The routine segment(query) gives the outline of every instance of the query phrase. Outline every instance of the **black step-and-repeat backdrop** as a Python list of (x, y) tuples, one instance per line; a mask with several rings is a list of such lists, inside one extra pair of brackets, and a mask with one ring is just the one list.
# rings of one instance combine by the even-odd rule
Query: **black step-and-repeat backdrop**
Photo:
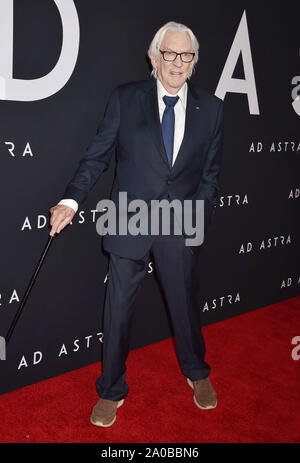
[[(221, 1), (170, 0), (142, 2), (138, 0), (87, 0), (0, 0), (0, 97), (1, 223), (0, 336), (5, 336), (48, 238), (49, 228), (49, 208), (59, 201), (103, 115), (108, 96), (114, 87), (122, 83), (147, 78), (151, 71), (146, 52), (156, 30), (169, 20), (185, 23), (194, 31), (200, 41), (199, 60), (192, 81), (225, 100), (224, 158), (219, 202), (213, 223), (202, 247), (199, 269), (198, 303), (205, 326), (300, 294), (300, 228), (299, 223), (300, 187), (300, 79), (299, 2)], [(54, 241), (6, 352), (6, 360), (0, 360), (0, 394), (101, 360), (103, 339), (102, 325), (103, 305), (107, 280), (108, 257), (102, 248), (102, 238), (96, 233), (97, 201), (109, 197), (116, 162), (114, 157), (110, 166), (92, 191), (73, 221)], [(137, 348), (172, 336), (168, 311), (155, 274), (155, 264), (151, 260), (137, 300), (130, 347)]]

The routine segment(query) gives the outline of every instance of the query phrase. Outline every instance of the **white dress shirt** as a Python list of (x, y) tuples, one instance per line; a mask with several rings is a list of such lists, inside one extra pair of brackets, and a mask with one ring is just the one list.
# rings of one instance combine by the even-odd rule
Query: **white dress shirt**
[[(187, 84), (186, 82), (176, 94), (171, 94), (167, 92), (158, 78), (157, 79), (157, 93), (159, 112), (160, 122), (162, 122), (162, 119), (165, 108), (165, 104), (163, 98), (165, 95), (174, 97), (178, 95), (179, 99), (174, 107), (175, 118), (174, 137), (174, 141), (173, 156), (172, 167), (174, 164), (177, 156), (183, 139), (185, 127), (186, 106), (187, 100)], [(65, 205), (71, 207), (76, 213), (78, 209), (78, 204), (75, 200), (71, 199), (63, 199), (57, 204)]]

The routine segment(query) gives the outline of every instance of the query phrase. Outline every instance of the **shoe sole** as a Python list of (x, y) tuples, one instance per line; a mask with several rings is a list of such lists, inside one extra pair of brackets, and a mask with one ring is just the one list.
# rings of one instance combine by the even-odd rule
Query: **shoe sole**
[[(216, 403), (214, 406), (210, 405), (206, 407), (202, 407), (197, 401), (195, 396), (194, 394), (193, 399), (197, 407), (204, 410), (212, 409), (216, 408), (217, 404), (217, 400)], [(189, 385), (193, 390), (194, 388), (192, 381), (188, 378), (187, 377), (187, 381)]]
[[(100, 427), (110, 427), (115, 421), (117, 416), (115, 416), (111, 422), (106, 424), (103, 424), (100, 422), (93, 421), (92, 416), (90, 418), (90, 422), (94, 425)], [(124, 401), (124, 399), (121, 399), (118, 403), (117, 408), (118, 408), (123, 405)]]

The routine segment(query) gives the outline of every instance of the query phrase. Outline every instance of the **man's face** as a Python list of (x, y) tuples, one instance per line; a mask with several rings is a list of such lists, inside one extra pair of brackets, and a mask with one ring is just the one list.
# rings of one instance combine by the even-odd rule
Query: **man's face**
[[(151, 57), (152, 66), (157, 69), (158, 77), (168, 93), (175, 94), (179, 91), (187, 79), (188, 75), (194, 64), (194, 60), (188, 63), (182, 62), (180, 56), (177, 56), (175, 61), (168, 62), (164, 60), (162, 55), (159, 51), (159, 57)], [(159, 50), (166, 51), (173, 51), (178, 53), (185, 52), (192, 52), (190, 35), (186, 32), (182, 32), (167, 30)]]

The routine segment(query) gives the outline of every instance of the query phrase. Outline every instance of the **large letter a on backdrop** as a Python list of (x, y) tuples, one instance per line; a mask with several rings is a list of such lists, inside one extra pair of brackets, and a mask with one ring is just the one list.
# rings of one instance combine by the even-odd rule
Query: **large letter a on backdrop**
[(28, 80), (20, 79), (16, 79), (12, 77), (13, 71), (13, 0), (0, 0), (0, 99), (4, 100), (27, 101), (32, 101), (46, 98), (56, 93), (66, 84), (73, 72), (77, 59), (79, 47), (79, 21), (77, 11), (75, 6), (73, 0), (53, 0), (58, 8), (62, 22), (63, 36), (61, 52), (58, 61), (53, 69), (46, 75), (40, 78)]
[[(227, 92), (232, 92), (236, 93), (247, 94), (250, 114), (259, 115), (259, 110), (256, 87), (249, 36), (246, 16), (246, 12), (244, 11), (230, 51), (216, 90), (215, 95), (223, 100)], [(243, 79), (233, 78), (232, 76), (238, 60), (240, 52), (242, 56), (245, 78)]]

